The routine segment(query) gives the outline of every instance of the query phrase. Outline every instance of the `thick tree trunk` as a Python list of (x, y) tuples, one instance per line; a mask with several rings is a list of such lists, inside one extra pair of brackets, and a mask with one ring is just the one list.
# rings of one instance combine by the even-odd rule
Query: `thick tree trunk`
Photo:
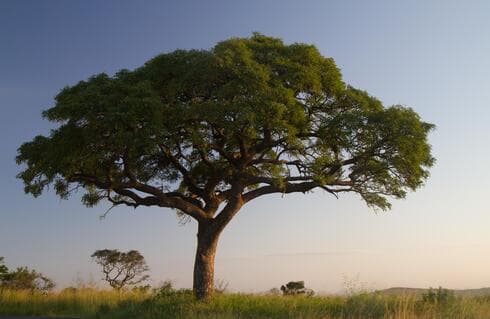
[(235, 191), (235, 196), (228, 199), (228, 203), (218, 215), (214, 219), (200, 220), (198, 224), (197, 244), (197, 248), (194, 269), (194, 277), (193, 288), (195, 296), (199, 300), (207, 299), (212, 296), (214, 289), (214, 267), (215, 255), (219, 236), (225, 227), (233, 217), (237, 213), (244, 203), (241, 193), (243, 191), (243, 187), (235, 185), (232, 189)]
[(202, 300), (207, 299), (212, 296), (214, 289), (214, 267), (215, 255), (220, 231), (214, 229), (210, 224), (200, 223), (197, 236), (197, 247), (194, 268), (193, 287), (194, 293), (197, 299)]

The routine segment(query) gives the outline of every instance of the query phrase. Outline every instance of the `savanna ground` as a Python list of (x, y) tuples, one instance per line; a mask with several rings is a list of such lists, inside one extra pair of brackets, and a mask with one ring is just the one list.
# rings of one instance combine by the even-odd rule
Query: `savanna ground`
[(56, 316), (109, 319), (124, 318), (199, 318), (203, 319), (246, 318), (299, 318), (303, 319), (314, 318), (330, 319), (337, 318), (357, 318), (428, 319), (475, 318), (490, 319), (490, 297), (481, 297), (463, 298), (452, 296), (438, 296), (434, 298), (412, 295), (389, 296), (375, 293), (360, 293), (349, 296), (316, 296), (312, 297), (300, 296), (258, 295), (225, 293), (216, 295), (208, 302), (195, 301), (191, 291), (186, 290), (134, 291), (116, 291), (90, 289), (66, 289), (59, 292), (43, 293), (24, 291), (0, 290), (0, 315), (21, 315)]

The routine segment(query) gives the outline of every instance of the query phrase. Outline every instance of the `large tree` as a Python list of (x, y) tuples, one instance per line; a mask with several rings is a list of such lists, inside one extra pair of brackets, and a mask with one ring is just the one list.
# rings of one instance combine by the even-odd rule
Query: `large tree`
[(230, 221), (247, 202), (269, 194), (307, 193), (317, 188), (336, 196), (344, 192), (355, 192), (371, 207), (386, 209), (390, 207), (389, 198), (404, 198), (407, 191), (419, 188), (428, 176), (428, 170), (434, 162), (426, 136), (434, 125), (422, 121), (412, 109), (400, 106), (384, 107), (381, 102), (367, 93), (345, 84), (333, 60), (321, 55), (314, 46), (300, 43), (286, 45), (279, 39), (256, 34), (248, 38), (233, 38), (219, 43), (210, 50), (179, 50), (157, 56), (133, 71), (123, 70), (112, 76), (100, 74), (63, 89), (55, 98), (55, 105), (42, 113), (45, 118), (59, 125), (47, 136), (38, 136), (19, 147), (17, 161), (25, 167), (19, 176), (25, 183), (25, 192), (37, 196), (52, 183), (58, 195), (65, 199), (75, 190), (83, 191), (82, 202), (89, 207), (107, 199), (112, 205), (151, 206), (176, 209), (180, 215), (194, 219), (198, 225), (193, 287), (197, 298), (206, 298), (212, 293), (215, 254), (219, 236)]

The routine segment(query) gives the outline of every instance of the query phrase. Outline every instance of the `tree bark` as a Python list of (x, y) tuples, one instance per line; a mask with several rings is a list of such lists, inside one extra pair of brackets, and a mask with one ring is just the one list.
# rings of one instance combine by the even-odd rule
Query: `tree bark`
[(219, 236), (226, 226), (240, 209), (244, 203), (241, 193), (244, 189), (239, 185), (233, 187), (235, 195), (229, 199), (228, 203), (218, 215), (212, 219), (199, 220), (198, 225), (197, 246), (194, 269), (194, 277), (193, 288), (195, 296), (198, 300), (202, 300), (210, 298), (214, 291), (214, 267), (215, 257)]
[(214, 264), (216, 251), (220, 230), (216, 229), (212, 224), (204, 222), (200, 222), (198, 227), (197, 242), (197, 247), (194, 267), (193, 286), (194, 294), (198, 300), (204, 300), (210, 298), (214, 291)]

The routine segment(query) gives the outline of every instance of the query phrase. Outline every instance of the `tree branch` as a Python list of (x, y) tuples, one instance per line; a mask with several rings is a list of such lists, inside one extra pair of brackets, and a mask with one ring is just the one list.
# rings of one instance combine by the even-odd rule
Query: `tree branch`
[[(305, 193), (315, 188), (321, 188), (325, 190), (330, 193), (334, 194), (339, 192), (352, 191), (353, 182), (347, 181), (338, 180), (333, 182), (332, 182), (327, 185), (323, 185), (317, 182), (313, 181), (306, 181), (299, 183), (292, 183), (288, 182), (282, 186), (276, 186), (271, 183), (268, 183), (269, 185), (261, 187), (243, 194), (243, 199), (245, 203), (251, 201), (251, 200), (264, 195), (275, 193), (282, 193), (284, 194), (289, 193), (300, 192)], [(327, 186), (350, 186), (349, 188), (337, 189), (333, 189)]]
[(287, 183), (282, 187), (270, 185), (264, 186), (254, 190), (248, 192), (243, 195), (243, 199), (245, 203), (251, 201), (251, 200), (264, 195), (275, 193), (287, 193), (300, 192), (304, 193), (316, 187), (320, 187), (321, 184), (311, 181), (306, 182), (298, 183), (295, 184), (291, 183)]
[(206, 201), (207, 199), (203, 189), (199, 188), (193, 177), (192, 177), (190, 173), (179, 161), (171, 152), (169, 149), (162, 144), (158, 144), (160, 149), (164, 154), (171, 162), (176, 169), (182, 174), (184, 181), (188, 187), (190, 191), (204, 199)]
[[(133, 203), (123, 200), (115, 202), (118, 204), (123, 204), (134, 207), (141, 206), (157, 206), (178, 209), (199, 221), (208, 218), (205, 212), (201, 207), (189, 202), (188, 200), (181, 198), (182, 195), (176, 196), (175, 193), (165, 193), (155, 187), (137, 182), (125, 183), (119, 183), (103, 181), (98, 180), (96, 177), (84, 174), (73, 174), (68, 181), (72, 182), (79, 182), (87, 184), (91, 184), (103, 190), (111, 190), (120, 195), (129, 198), (135, 202)], [(145, 193), (151, 196), (142, 197), (131, 189)], [(167, 194), (171, 194), (175, 196), (168, 196)]]

